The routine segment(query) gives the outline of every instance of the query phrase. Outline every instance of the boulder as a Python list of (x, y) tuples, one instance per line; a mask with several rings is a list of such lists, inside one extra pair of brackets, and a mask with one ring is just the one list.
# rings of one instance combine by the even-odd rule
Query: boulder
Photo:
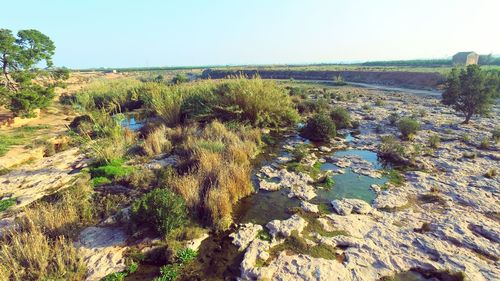
[(318, 213), (319, 211), (319, 209), (318, 205), (313, 204), (306, 201), (301, 201), (301, 207), (304, 211), (314, 213)]
[(240, 252), (241, 251), (242, 251), (255, 239), (259, 232), (263, 230), (263, 227), (260, 225), (249, 223), (245, 224), (243, 224), (238, 230), (238, 231), (230, 234), (229, 237), (233, 238), (232, 243), (238, 247)]
[(295, 213), (293, 216), (286, 220), (274, 220), (266, 224), (266, 226), (269, 230), (271, 235), (276, 238), (277, 234), (285, 237), (289, 237), (292, 231), (296, 230), (299, 233), (301, 233), (307, 224), (307, 221)]
[(362, 200), (358, 199), (349, 199), (343, 198), (345, 199), (337, 200), (333, 200), (331, 203), (334, 209), (338, 214), (343, 215), (348, 215), (354, 212), (354, 213), (361, 214), (367, 214), (371, 212), (372, 210), (371, 206), (366, 202)]

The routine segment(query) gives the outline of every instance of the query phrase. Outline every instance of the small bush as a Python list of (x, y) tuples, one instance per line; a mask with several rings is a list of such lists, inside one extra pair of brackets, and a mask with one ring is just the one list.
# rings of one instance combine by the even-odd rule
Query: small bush
[(167, 264), (169, 265), (162, 266), (160, 270), (160, 277), (157, 278), (156, 277), (154, 281), (171, 281), (176, 280), (179, 275), (179, 265), (175, 264)]
[(299, 162), (303, 160), (306, 156), (310, 154), (307, 144), (297, 144), (299, 145), (295, 146), (292, 152), (292, 154), (294, 161)]
[(465, 133), (462, 137), (462, 141), (465, 143), (470, 142), (471, 138), (470, 135), (466, 134)]
[(376, 100), (375, 103), (376, 106), (384, 106), (386, 104), (385, 101), (379, 98), (379, 99)]
[(154, 189), (137, 200), (132, 204), (131, 211), (131, 220), (137, 225), (148, 225), (156, 229), (161, 234), (168, 235), (170, 231), (185, 224), (187, 220), (187, 209), (184, 200), (179, 196), (167, 189)]
[(405, 148), (401, 142), (397, 140), (394, 136), (391, 135), (389, 136), (382, 137), (382, 140), (379, 151), (379, 155), (383, 158), (399, 163), (406, 163), (407, 161), (407, 157), (405, 152)]
[(495, 178), (497, 175), (497, 170), (494, 168), (489, 169), (487, 172), (486, 172), (484, 176), (491, 179)]
[(26, 86), (22, 86), (20, 90), (11, 95), (10, 96), (10, 103), (6, 106), (13, 112), (15, 116), (19, 116), (25, 118), (29, 118), (36, 117), (35, 109), (45, 108), (49, 106), (54, 96), (54, 91), (52, 87), (46, 88), (39, 85), (30, 83)]
[(390, 169), (386, 174), (387, 177), (389, 182), (393, 185), (396, 186), (400, 186), (402, 185), (404, 181), (404, 177), (403, 176), (399, 171), (394, 169)]
[(342, 129), (347, 128), (351, 126), (351, 120), (349, 112), (344, 108), (340, 107), (336, 107), (330, 112), (330, 116), (335, 124), (337, 129)]
[(495, 143), (499, 143), (500, 141), (500, 126), (499, 128), (495, 128), (492, 132), (492, 139)]
[(190, 248), (183, 248), (185, 249), (178, 250), (176, 255), (177, 257), (178, 262), (181, 264), (185, 264), (193, 260), (197, 257), (198, 253), (194, 250)]
[(428, 141), (431, 148), (436, 148), (434, 149), (438, 148), (441, 141), (440, 137), (438, 136), (440, 135), (434, 134), (430, 136)]
[(16, 200), (12, 198), (10, 198), (6, 199), (0, 200), (0, 212), (4, 212), (5, 211), (12, 206), (16, 204), (17, 204), (17, 200)]
[(477, 154), (474, 152), (463, 152), (462, 156), (465, 158), (469, 159), (473, 159), (477, 157)]
[(487, 138), (483, 138), (480, 143), (479, 148), (480, 146), (480, 149), (486, 150), (490, 148), (490, 144), (488, 139)]
[(401, 118), (398, 123), (398, 129), (400, 130), (403, 139), (410, 139), (419, 129), (420, 131), (420, 124), (416, 120), (409, 118)]
[(168, 153), (172, 149), (172, 145), (170, 141), (166, 138), (168, 129), (164, 126), (159, 126), (161, 127), (156, 128), (153, 132), (149, 133), (144, 140), (144, 145), (143, 143), (144, 150), (148, 156), (152, 156), (157, 155), (163, 153)]
[(323, 114), (317, 114), (310, 118), (302, 129), (301, 132), (302, 135), (307, 138), (314, 141), (327, 141), (331, 138), (336, 136), (336, 129), (335, 125), (331, 119), (327, 116)]
[(399, 121), (400, 117), (398, 113), (394, 112), (390, 114), (388, 118), (390, 124), (393, 125), (394, 125)]
[(297, 109), (300, 114), (317, 113), (325, 111), (328, 107), (328, 105), (324, 99), (321, 99), (316, 101), (312, 100), (306, 100), (301, 102), (297, 105)]

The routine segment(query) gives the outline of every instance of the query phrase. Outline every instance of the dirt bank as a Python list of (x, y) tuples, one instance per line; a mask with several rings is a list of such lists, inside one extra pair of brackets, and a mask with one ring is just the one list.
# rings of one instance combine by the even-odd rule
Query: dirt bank
[(333, 80), (334, 77), (341, 76), (345, 81), (352, 82), (404, 87), (416, 89), (424, 89), (429, 90), (438, 89), (444, 82), (444, 78), (442, 74), (435, 72), (430, 73), (418, 72), (388, 71), (304, 71), (282, 70), (258, 70), (254, 69), (244, 70), (218, 70), (208, 69), (203, 72), (202, 77), (205, 78), (219, 79), (241, 74), (248, 76), (260, 75), (260, 77), (267, 79), (284, 79), (311, 80)]

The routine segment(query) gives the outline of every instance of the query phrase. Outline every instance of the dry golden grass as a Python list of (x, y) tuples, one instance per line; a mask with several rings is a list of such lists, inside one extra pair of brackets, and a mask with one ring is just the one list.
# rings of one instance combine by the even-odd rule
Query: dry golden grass
[(40, 228), (34, 227), (29, 230), (20, 231), (13, 231), (7, 235), (0, 247), (0, 280), (17, 280), (21, 281), (30, 280), (82, 280), (86, 272), (86, 267), (79, 255), (78, 251), (73, 245), (71, 241), (61, 236), (54, 239), (50, 239), (44, 234)]
[(232, 221), (233, 205), (240, 199), (250, 194), (253, 190), (250, 179), (251, 171), (250, 159), (257, 151), (260, 140), (260, 132), (255, 129), (239, 128), (235, 130), (230, 130), (221, 123), (214, 121), (202, 129), (194, 127), (177, 130), (175, 137), (180, 141), (178, 153), (181, 157), (181, 162), (186, 163), (186, 172), (169, 179), (167, 183), (171, 187), (186, 200), (188, 207), (216, 229), (223, 230), (228, 228)]
[(77, 233), (80, 226), (92, 220), (91, 205), (91, 194), (92, 190), (86, 179), (80, 179), (76, 185), (58, 195), (60, 198), (54, 202), (44, 202), (36, 203), (32, 206), (24, 210), (24, 215), (18, 219), (19, 231), (28, 231), (35, 228), (42, 230), (44, 234), (50, 238), (55, 238), (59, 236), (64, 236), (70, 238), (74, 238)]
[(18, 221), (18, 227), (7, 232), (2, 239), (0, 247), (0, 280), (82, 280), (86, 273), (86, 267), (77, 250), (71, 241), (71, 237), (75, 236), (80, 226), (91, 219), (90, 209), (90, 188), (88, 184), (88, 179), (84, 179), (69, 190), (61, 194), (59, 199), (52, 203), (47, 202), (39, 203), (26, 209), (23, 216)]
[(152, 156), (171, 151), (172, 146), (171, 142), (166, 138), (169, 129), (163, 125), (161, 125), (145, 137), (143, 146), (145, 151), (148, 156)]

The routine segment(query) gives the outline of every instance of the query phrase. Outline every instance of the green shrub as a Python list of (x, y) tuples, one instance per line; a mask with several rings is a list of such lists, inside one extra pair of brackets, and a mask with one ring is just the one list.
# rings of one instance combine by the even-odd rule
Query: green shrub
[(16, 116), (32, 118), (30, 117), (36, 117), (34, 110), (36, 109), (48, 107), (52, 101), (54, 94), (53, 88), (45, 88), (35, 84), (29, 84), (29, 85), (21, 87), (21, 89), (10, 96), (10, 102), (7, 106), (14, 114)]
[(193, 260), (197, 257), (198, 253), (194, 250), (190, 248), (186, 248), (178, 250), (176, 255), (177, 259), (180, 264), (185, 264)]
[(440, 135), (434, 134), (430, 136), (428, 142), (429, 142), (429, 146), (433, 148), (438, 148), (441, 141), (440, 137), (438, 136)]
[(176, 264), (167, 264), (169, 265), (162, 266), (160, 270), (160, 277), (156, 278), (155, 281), (171, 281), (176, 280), (179, 274), (179, 266)]
[(218, 114), (219, 118), (223, 120), (234, 120), (247, 121), (257, 127), (281, 127), (293, 125), (298, 121), (298, 115), (288, 94), (283, 87), (279, 86), (275, 81), (261, 79), (258, 77), (250, 79), (240, 77), (238, 78), (225, 81), (216, 88), (215, 93), (220, 96), (220, 108), (224, 110)]
[(328, 105), (324, 99), (320, 99), (316, 101), (314, 100), (306, 100), (301, 102), (297, 105), (297, 109), (300, 114), (316, 113), (321, 112), (327, 109)]
[(297, 144), (299, 145), (295, 146), (292, 152), (292, 154), (294, 161), (299, 162), (303, 160), (306, 156), (310, 154), (307, 144)]
[(412, 137), (419, 129), (420, 131), (420, 126), (419, 122), (413, 119), (405, 117), (406, 118), (401, 118), (398, 123), (398, 128), (400, 131), (402, 135), (403, 139), (408, 139)]
[(490, 148), (490, 144), (488, 139), (487, 138), (483, 138), (480, 143), (479, 147), (481, 148), (479, 149), (483, 149), (486, 150)]
[(273, 81), (265, 80), (259, 78), (249, 79), (240, 77), (221, 81), (208, 81), (170, 86), (154, 83), (148, 83), (143, 88), (144, 95), (148, 97), (146, 105), (159, 116), (171, 127), (181, 122), (196, 121), (208, 122), (215, 119), (226, 121), (237, 121), (243, 123), (248, 123), (260, 127), (279, 127), (293, 125), (298, 121), (298, 115), (288, 94), (285, 90)]
[(0, 212), (4, 212), (5, 211), (12, 206), (16, 204), (17, 204), (17, 202), (16, 200), (12, 198), (10, 198), (6, 199), (0, 200)]
[(487, 172), (486, 172), (484, 176), (491, 179), (495, 178), (497, 175), (497, 170), (494, 168), (489, 169)]
[(405, 148), (401, 142), (397, 140), (394, 136), (391, 135), (389, 136), (382, 137), (382, 140), (379, 151), (379, 155), (383, 158), (396, 162), (400, 163), (404, 163), (407, 162), (407, 157), (405, 152)]
[(500, 126), (499, 128), (495, 128), (492, 132), (492, 138), (495, 143), (499, 143), (500, 141)]
[(335, 124), (337, 129), (342, 129), (347, 128), (351, 126), (351, 120), (349, 112), (344, 108), (340, 107), (336, 107), (330, 112), (330, 116)]
[(386, 177), (387, 175), (388, 180), (392, 185), (396, 186), (400, 186), (402, 185), (404, 181), (404, 177), (403, 176), (399, 171), (394, 169), (390, 169), (390, 170), (386, 172)]
[(161, 234), (168, 235), (170, 231), (185, 224), (187, 220), (187, 209), (184, 200), (179, 196), (167, 189), (155, 189), (144, 195), (133, 203), (131, 209), (131, 219), (137, 226), (142, 225), (147, 225), (156, 229)]
[(378, 100), (377, 98), (374, 104), (377, 106), (383, 106), (385, 105), (385, 101), (379, 98)]
[(395, 112), (394, 112), (390, 114), (388, 118), (389, 122), (391, 125), (395, 125), (398, 121), (400, 118), (399, 114)]
[(302, 136), (314, 141), (328, 141), (332, 137), (336, 137), (336, 130), (335, 123), (327, 116), (323, 114), (316, 114), (307, 121), (306, 125), (302, 128), (301, 132)]

